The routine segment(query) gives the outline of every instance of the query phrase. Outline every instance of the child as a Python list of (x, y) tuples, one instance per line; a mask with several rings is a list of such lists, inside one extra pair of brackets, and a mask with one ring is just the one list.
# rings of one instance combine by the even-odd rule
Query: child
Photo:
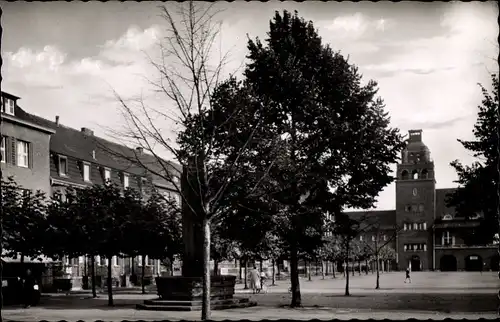
[(406, 270), (406, 277), (404, 281), (404, 283), (406, 283), (408, 279), (410, 284), (411, 283), (410, 270), (408, 267)]

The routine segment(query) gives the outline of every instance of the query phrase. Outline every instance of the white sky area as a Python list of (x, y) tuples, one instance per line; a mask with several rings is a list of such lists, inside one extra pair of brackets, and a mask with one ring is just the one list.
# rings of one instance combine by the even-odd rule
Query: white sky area
[[(225, 73), (233, 72), (245, 61), (247, 37), (264, 39), (275, 10), (297, 10), (302, 17), (313, 22), (324, 42), (350, 57), (350, 62), (357, 65), (365, 80), (374, 79), (379, 83), (381, 97), (385, 100), (392, 124), (406, 134), (409, 129), (423, 129), (423, 140), (430, 149), (435, 162), (437, 188), (455, 187), (456, 174), (449, 164), (455, 158), (469, 164), (473, 159), (455, 139), (471, 139), (478, 106), (482, 98), (478, 83), (491, 87), (489, 73), (498, 71), (498, 23), (498, 9), (494, 3), (467, 2), (405, 2), (401, 3), (383, 2), (341, 2), (303, 2), (257, 2), (217, 3), (216, 8), (223, 10), (217, 17), (223, 22), (221, 36), (215, 49), (232, 53)], [(106, 128), (123, 126), (111, 88), (127, 99), (142, 94), (153, 107), (165, 109), (172, 108), (172, 102), (153, 92), (144, 77), (151, 79), (156, 76), (144, 53), (154, 56), (158, 53), (157, 43), (165, 35), (164, 22), (159, 16), (158, 3), (112, 2), (79, 3), (75, 2), (31, 3), (3, 3), (2, 25), (4, 29), (2, 44), (2, 90), (21, 97), (19, 105), (28, 112), (50, 119), (58, 115), (62, 124), (76, 128), (87, 127), (93, 129), (97, 135), (106, 137)], [(393, 183), (380, 193), (376, 209), (395, 209), (395, 187)], [(172, 124), (159, 118), (158, 123), (165, 135), (171, 135)], [(174, 9), (175, 3), (165, 3)]]

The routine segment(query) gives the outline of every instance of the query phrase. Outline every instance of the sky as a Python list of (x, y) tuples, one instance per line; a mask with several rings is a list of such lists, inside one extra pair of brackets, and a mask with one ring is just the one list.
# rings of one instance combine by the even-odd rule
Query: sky
[[(377, 81), (391, 119), (391, 126), (399, 128), (404, 133), (411, 129), (423, 129), (423, 142), (429, 147), (435, 163), (437, 188), (455, 187), (456, 174), (449, 163), (457, 158), (467, 164), (474, 160), (456, 139), (470, 139), (482, 97), (478, 83), (491, 87), (490, 72), (498, 72), (498, 9), (494, 2), (358, 2), (257, 2), (219, 2), (214, 7), (221, 12), (215, 17), (222, 23), (215, 53), (230, 51), (230, 59), (224, 71), (226, 75), (241, 71), (240, 66), (245, 62), (247, 37), (265, 39), (270, 20), (276, 10), (297, 10), (300, 16), (313, 22), (324, 42), (349, 57), (350, 62), (358, 66), (365, 82), (372, 79)], [(146, 56), (156, 57), (159, 43), (166, 34), (165, 22), (160, 15), (157, 2), (50, 2), (44, 3), (4, 2), (2, 20), (2, 90), (20, 97), (19, 105), (28, 112), (50, 119), (58, 115), (62, 124), (75, 128), (90, 127), (97, 135), (110, 138), (108, 128), (118, 128), (124, 125), (113, 90), (126, 99), (141, 95), (157, 108), (171, 108), (172, 102), (153, 93), (148, 80), (158, 77)], [(395, 209), (395, 185), (391, 184), (379, 194), (376, 209)], [(165, 133), (171, 133), (172, 125), (165, 121), (161, 126)], [(174, 2), (164, 4), (175, 11)]]

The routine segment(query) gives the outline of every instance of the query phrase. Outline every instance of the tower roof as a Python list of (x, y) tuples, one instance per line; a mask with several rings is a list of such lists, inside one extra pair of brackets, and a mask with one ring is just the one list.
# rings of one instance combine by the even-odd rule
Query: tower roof
[(408, 143), (406, 147), (406, 150), (410, 152), (425, 152), (429, 151), (428, 147), (423, 143), (422, 138), (422, 131), (423, 130), (420, 129), (416, 130), (409, 130), (409, 137), (407, 141)]

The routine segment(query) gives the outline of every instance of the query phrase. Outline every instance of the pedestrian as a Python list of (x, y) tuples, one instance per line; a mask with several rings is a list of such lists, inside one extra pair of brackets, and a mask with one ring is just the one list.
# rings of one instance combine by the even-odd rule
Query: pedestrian
[(408, 267), (406, 270), (406, 276), (404, 282), (405, 283), (407, 283), (408, 280), (410, 284), (411, 283), (410, 270)]
[(266, 284), (267, 276), (265, 272), (263, 270), (260, 274), (261, 290), (262, 292), (267, 293), (267, 289)]
[(255, 265), (254, 265), (252, 270), (251, 270), (249, 274), (250, 276), (250, 287), (252, 290), (254, 295), (260, 291), (260, 274)]
[(32, 274), (30, 269), (27, 269), (25, 279), (24, 277), (23, 285), (23, 289), (22, 293), (23, 301), (25, 308), (29, 308), (32, 304), (33, 300), (33, 296), (35, 284), (35, 280)]

